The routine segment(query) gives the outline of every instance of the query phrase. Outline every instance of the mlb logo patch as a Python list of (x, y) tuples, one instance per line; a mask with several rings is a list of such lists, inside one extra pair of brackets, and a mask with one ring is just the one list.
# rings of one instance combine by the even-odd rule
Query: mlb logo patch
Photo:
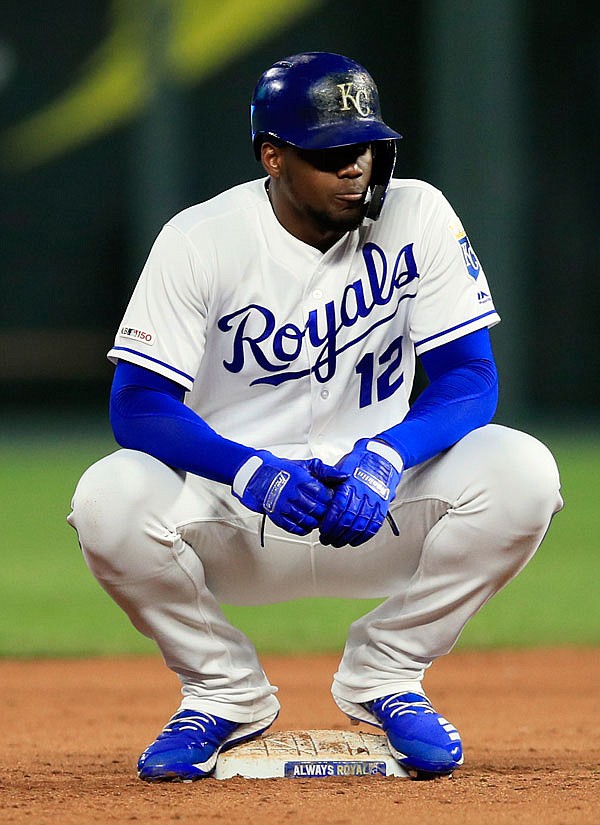
[(475, 281), (482, 270), (478, 259), (472, 248), (469, 240), (466, 234), (458, 239), (468, 273)]

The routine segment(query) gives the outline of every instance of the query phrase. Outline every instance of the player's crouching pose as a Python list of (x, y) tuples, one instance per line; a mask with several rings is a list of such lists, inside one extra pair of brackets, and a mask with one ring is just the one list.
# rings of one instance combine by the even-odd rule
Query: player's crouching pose
[[(421, 686), (427, 667), (452, 648), (467, 621), (529, 562), (561, 504), (558, 471), (549, 450), (529, 435), (490, 423), (497, 404), (497, 375), (487, 329), (499, 321), (483, 271), (458, 217), (439, 191), (422, 181), (392, 179), (398, 135), (382, 121), (376, 86), (366, 70), (342, 55), (308, 52), (279, 61), (260, 77), (252, 102), (253, 146), (267, 177), (242, 184), (173, 217), (157, 237), (109, 354), (116, 367), (111, 397), (111, 423), (122, 448), (89, 468), (78, 484), (70, 517), (91, 571), (142, 633), (154, 639), (182, 685), (182, 705), (138, 761), (139, 776), (146, 780), (195, 779), (211, 774), (220, 751), (269, 728), (280, 707), (251, 642), (225, 619), (219, 603), (261, 604), (303, 597), (386, 597), (386, 601), (352, 625), (331, 692), (346, 715), (382, 727), (398, 762), (425, 775), (449, 774), (464, 761), (458, 731), (433, 709)], [(409, 409), (416, 355), (420, 358), (430, 383)]]

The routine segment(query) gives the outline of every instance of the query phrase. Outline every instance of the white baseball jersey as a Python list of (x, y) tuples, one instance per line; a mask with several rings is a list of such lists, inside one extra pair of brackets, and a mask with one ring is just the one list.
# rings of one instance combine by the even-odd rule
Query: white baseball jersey
[(267, 197), (264, 180), (255, 180), (230, 189), (205, 203), (184, 210), (168, 222), (156, 239), (108, 356), (141, 365), (179, 383), (188, 391), (185, 402), (222, 436), (287, 458), (306, 458), (315, 455), (333, 464), (361, 437), (371, 436), (400, 422), (408, 411), (416, 355), (499, 321), (483, 271), (455, 212), (438, 189), (418, 180), (392, 180), (380, 219), (345, 235), (324, 254), (294, 237), (279, 224)]
[[(177, 473), (149, 454), (133, 449), (117, 450), (88, 469), (76, 488), (69, 523), (76, 527), (86, 561), (106, 591), (125, 609), (135, 626), (158, 643), (167, 664), (182, 679), (182, 706), (246, 724), (273, 719), (280, 707), (250, 639), (226, 621), (219, 604), (255, 605), (308, 597), (386, 598), (351, 626), (331, 691), (337, 704), (349, 716), (373, 722), (363, 703), (378, 697), (406, 691), (419, 692), (428, 665), (453, 647), (466, 622), (527, 563), (546, 533), (552, 514), (561, 507), (558, 471), (549, 450), (530, 436), (492, 424), (474, 429), (449, 450), (404, 472), (390, 509), (401, 530), (397, 536), (385, 525), (372, 539), (351, 551), (320, 545), (317, 530), (302, 538), (266, 522), (264, 547), (259, 540), (261, 515), (246, 508), (225, 486), (191, 473)], [(186, 402), (223, 436), (291, 459), (316, 455), (332, 465), (360, 438), (373, 435), (400, 422), (408, 409), (416, 355), (499, 321), (483, 273), (458, 218), (439, 191), (417, 180), (393, 180), (381, 217), (347, 234), (324, 254), (290, 235), (276, 220), (261, 179), (239, 186), (173, 217), (156, 240), (109, 355), (144, 366), (176, 381), (187, 390)]]

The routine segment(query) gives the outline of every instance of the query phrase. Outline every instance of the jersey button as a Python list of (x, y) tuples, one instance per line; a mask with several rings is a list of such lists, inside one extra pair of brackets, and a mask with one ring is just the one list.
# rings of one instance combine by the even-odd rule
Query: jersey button
[(321, 299), (323, 296), (323, 291), (319, 289), (315, 289), (312, 293), (312, 297), (315, 299)]
[(327, 389), (323, 389), (320, 394), (322, 399), (326, 399), (328, 398), (330, 393), (329, 392)]

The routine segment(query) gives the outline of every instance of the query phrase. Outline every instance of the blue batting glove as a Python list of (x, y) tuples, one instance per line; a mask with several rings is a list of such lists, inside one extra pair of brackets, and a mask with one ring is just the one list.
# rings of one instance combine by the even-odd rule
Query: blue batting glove
[(333, 495), (333, 491), (322, 480), (340, 477), (335, 469), (324, 464), (318, 459), (298, 461), (279, 458), (267, 451), (257, 451), (238, 470), (232, 484), (232, 492), (245, 506), (254, 511), (265, 514), (277, 525), (288, 532), (298, 535), (306, 535), (318, 526)]
[(336, 464), (336, 468), (345, 479), (338, 481), (333, 497), (320, 526), (320, 544), (341, 547), (345, 545), (357, 546), (365, 542), (377, 533), (386, 518), (390, 504), (394, 498), (403, 470), (403, 461), (397, 452), (387, 444), (373, 439), (361, 439), (354, 445), (353, 450)]

